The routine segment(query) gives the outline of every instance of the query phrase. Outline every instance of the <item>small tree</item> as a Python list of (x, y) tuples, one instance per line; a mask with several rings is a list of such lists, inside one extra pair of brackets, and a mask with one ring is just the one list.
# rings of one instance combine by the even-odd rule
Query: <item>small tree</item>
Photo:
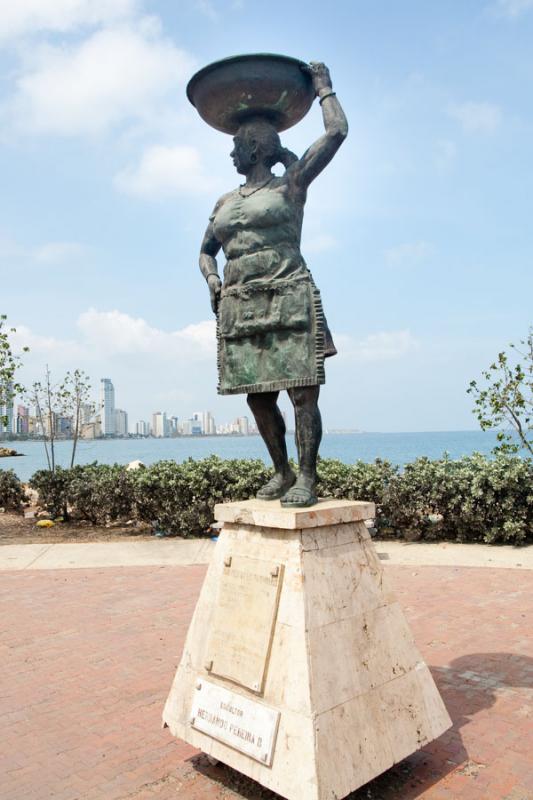
[(56, 388), (52, 385), (50, 369), (46, 364), (45, 377), (44, 382), (37, 381), (32, 384), (32, 389), (28, 396), (29, 401), (35, 408), (35, 412), (43, 437), (43, 441), (49, 470), (53, 473), (55, 472), (55, 450), (56, 428), (56, 416), (60, 409), (59, 394)]
[[(24, 389), (20, 384), (15, 381), (15, 374), (21, 364), (21, 358), (14, 354), (12, 348), (9, 336), (17, 331), (14, 327), (9, 328), (6, 324), (7, 316), (3, 314), (0, 317), (0, 412), (13, 402), (15, 395), (19, 393), (23, 393)], [(8, 417), (4, 410), (4, 413), (0, 413), (0, 424), (6, 426), (8, 423)], [(22, 347), (23, 352), (29, 352), (29, 347)]]
[[(499, 443), (494, 451), (516, 453), (523, 447), (533, 456), (533, 326), (526, 339), (520, 341), (519, 345), (510, 344), (513, 353), (500, 352), (496, 360), (481, 374), (486, 384), (480, 388), (476, 380), (472, 380), (467, 391), (475, 397), (475, 404), (473, 412), (477, 417), (482, 430), (498, 429), (497, 439)], [(520, 443), (516, 442), (516, 435)]]
[(89, 405), (94, 413), (94, 404), (89, 402), (91, 387), (89, 380), (89, 376), (81, 370), (77, 369), (72, 372), (67, 372), (66, 376), (58, 391), (58, 395), (61, 406), (61, 412), (72, 420), (72, 432), (73, 442), (70, 466), (72, 468), (74, 464), (78, 440), (81, 433), (82, 410), (84, 406)]

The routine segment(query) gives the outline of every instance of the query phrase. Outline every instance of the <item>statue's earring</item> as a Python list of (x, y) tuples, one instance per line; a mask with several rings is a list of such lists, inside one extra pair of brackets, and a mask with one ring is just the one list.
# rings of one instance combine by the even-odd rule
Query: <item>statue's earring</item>
[(257, 154), (254, 152), (252, 152), (250, 156), (250, 162), (254, 164), (257, 162)]

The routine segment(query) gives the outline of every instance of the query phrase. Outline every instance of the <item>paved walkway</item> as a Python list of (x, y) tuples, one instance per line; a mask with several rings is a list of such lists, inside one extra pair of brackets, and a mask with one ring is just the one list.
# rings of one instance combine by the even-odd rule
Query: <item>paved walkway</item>
[[(215, 543), (208, 539), (156, 539), (136, 542), (128, 541), (120, 542), (7, 545), (0, 546), (0, 570), (64, 569), (96, 567), (179, 565), (208, 564)], [(518, 569), (533, 569), (533, 545), (521, 548), (475, 544), (435, 543), (410, 543), (390, 541), (377, 541), (376, 546), (381, 559), (392, 565), (498, 567)]]
[[(0, 572), (0, 611), (4, 623), (0, 635), (1, 676), (0, 697), (0, 797), (4, 800), (233, 800), (273, 800), (276, 796), (223, 766), (210, 766), (204, 757), (160, 728), (161, 713), (205, 571), (205, 566), (133, 566), (62, 569), (38, 569), (29, 567)], [(533, 576), (528, 568), (405, 566), (392, 563), (396, 555), (387, 543), (384, 561), (420, 648), (432, 670), (454, 723), (453, 730), (351, 796), (351, 800), (533, 800), (533, 647), (531, 625), (533, 606)], [(512, 551), (523, 563), (525, 551)], [(403, 548), (412, 557), (414, 545)]]

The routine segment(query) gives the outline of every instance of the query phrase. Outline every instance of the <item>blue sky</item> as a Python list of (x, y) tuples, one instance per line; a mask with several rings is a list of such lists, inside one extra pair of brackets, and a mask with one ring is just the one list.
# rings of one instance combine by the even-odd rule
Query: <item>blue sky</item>
[[(328, 361), (321, 405), (326, 425), (379, 431), (448, 430), (476, 427), (466, 387), (507, 343), (525, 336), (531, 323), (533, 242), (530, 195), (533, 182), (533, 0), (466, 0), (451, 2), (356, 0), (332, 3), (241, 0), (19, 0), (3, 9), (0, 19), (0, 164), (3, 188), (0, 198), (1, 309), (18, 328), (17, 343), (31, 345), (22, 377), (28, 383), (40, 376), (47, 361), (58, 378), (69, 368), (84, 367), (96, 385), (103, 376), (114, 379), (117, 404), (129, 411), (131, 423), (161, 409), (182, 418), (207, 407), (220, 422), (246, 412), (245, 396), (217, 397), (213, 327), (206, 286), (197, 268), (198, 247), (216, 197), (240, 183), (230, 161), (231, 139), (204, 124), (184, 96), (185, 83), (196, 69), (218, 58), (244, 52), (276, 52), (327, 63), (350, 124), (350, 135), (334, 161), (309, 191), (302, 250), (319, 286), (340, 355)], [(316, 104), (303, 122), (283, 135), (284, 143), (300, 154), (322, 131), (321, 114)]]

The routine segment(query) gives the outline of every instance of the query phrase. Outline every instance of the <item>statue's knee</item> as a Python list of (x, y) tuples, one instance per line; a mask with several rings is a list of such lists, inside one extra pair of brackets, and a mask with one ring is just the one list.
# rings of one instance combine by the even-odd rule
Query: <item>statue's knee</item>
[(289, 392), (292, 403), (296, 411), (305, 408), (311, 410), (317, 406), (318, 398), (318, 394), (317, 387), (312, 386), (310, 387), (294, 388)]

